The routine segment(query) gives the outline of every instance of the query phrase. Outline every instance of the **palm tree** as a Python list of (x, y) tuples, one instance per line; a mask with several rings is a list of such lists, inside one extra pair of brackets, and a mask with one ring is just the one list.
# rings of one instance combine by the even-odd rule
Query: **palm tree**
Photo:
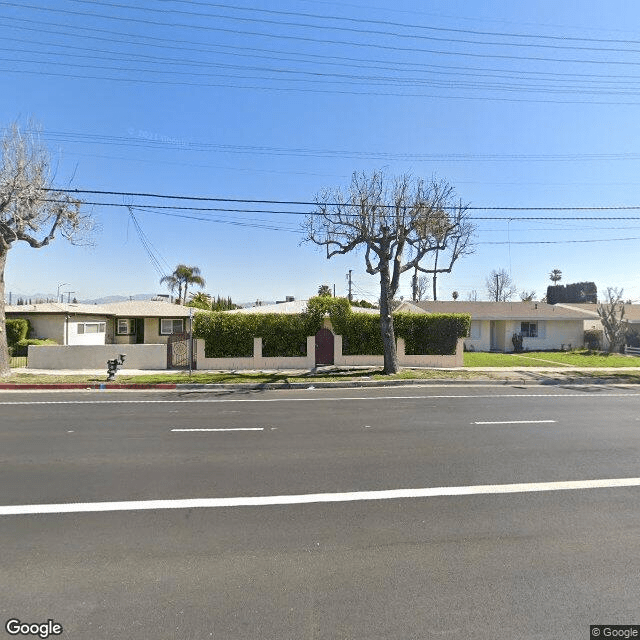
[(202, 288), (205, 286), (205, 281), (201, 276), (201, 271), (199, 267), (189, 266), (180, 263), (175, 269), (172, 274), (165, 276), (160, 280), (160, 284), (166, 284), (173, 293), (177, 288), (178, 294), (178, 304), (186, 303), (188, 288), (190, 284), (196, 285)]
[(550, 280), (555, 284), (562, 279), (562, 271), (558, 269), (553, 269), (550, 274)]

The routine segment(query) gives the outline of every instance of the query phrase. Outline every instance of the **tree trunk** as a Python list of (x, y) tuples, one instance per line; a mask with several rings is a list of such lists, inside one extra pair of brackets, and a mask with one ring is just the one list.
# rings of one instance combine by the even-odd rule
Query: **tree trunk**
[(438, 252), (436, 249), (435, 253), (434, 270), (432, 283), (433, 287), (433, 300), (437, 302), (437, 268), (438, 256)]
[(384, 350), (384, 374), (390, 374), (397, 373), (399, 369), (392, 315), (391, 300), (389, 264), (381, 261), (380, 270), (381, 295), (380, 298), (380, 318), (381, 332)]
[(0, 249), (0, 377), (7, 376), (10, 374), (8, 349), (6, 332), (5, 317), (5, 289), (4, 274), (6, 262), (7, 252)]

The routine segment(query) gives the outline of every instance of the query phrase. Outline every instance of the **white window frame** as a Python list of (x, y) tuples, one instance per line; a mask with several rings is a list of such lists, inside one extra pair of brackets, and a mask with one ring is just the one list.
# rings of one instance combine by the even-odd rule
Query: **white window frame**
[[(160, 321), (160, 335), (171, 335), (175, 333), (184, 333), (184, 318), (161, 318)], [(165, 323), (171, 323), (171, 330), (167, 331), (165, 328)], [(176, 331), (174, 323), (178, 322), (180, 323), (180, 329)]]
[[(539, 338), (539, 327), (537, 321), (524, 321), (519, 324), (521, 324), (520, 331), (523, 337), (528, 338)], [(534, 327), (534, 335), (531, 334), (531, 328)], [(523, 325), (527, 325), (527, 329), (525, 333)]]
[[(131, 335), (135, 333), (135, 323), (133, 319), (121, 318), (116, 319), (116, 335)], [(126, 323), (126, 331), (121, 331), (120, 327), (120, 323)]]
[[(80, 335), (87, 334), (91, 334), (106, 333), (106, 322), (84, 322), (80, 323), (77, 323), (77, 334)], [(96, 330), (91, 330), (87, 331), (87, 327), (96, 327)]]

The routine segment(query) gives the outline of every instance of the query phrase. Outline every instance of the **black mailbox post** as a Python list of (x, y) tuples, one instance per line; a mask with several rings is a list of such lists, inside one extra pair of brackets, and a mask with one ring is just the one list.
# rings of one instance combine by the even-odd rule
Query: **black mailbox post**
[(108, 374), (107, 381), (113, 381), (118, 370), (118, 366), (122, 366), (126, 357), (126, 354), (120, 354), (118, 358), (107, 360)]

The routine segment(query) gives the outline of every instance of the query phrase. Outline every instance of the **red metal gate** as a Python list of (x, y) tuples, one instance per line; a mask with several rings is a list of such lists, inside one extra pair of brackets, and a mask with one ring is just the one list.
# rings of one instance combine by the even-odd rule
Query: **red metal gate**
[(334, 364), (334, 335), (329, 329), (323, 328), (315, 335), (315, 365), (329, 365)]

